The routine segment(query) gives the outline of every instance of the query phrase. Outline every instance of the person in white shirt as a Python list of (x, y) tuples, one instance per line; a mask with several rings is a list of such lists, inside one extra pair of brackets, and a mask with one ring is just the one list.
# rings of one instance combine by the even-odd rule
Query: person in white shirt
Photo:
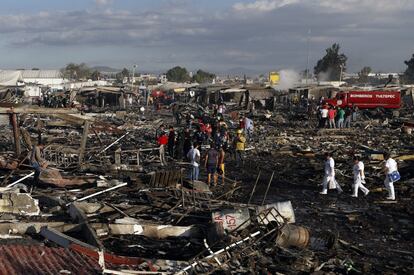
[(387, 154), (384, 154), (384, 158), (386, 161), (384, 167), (385, 177), (384, 184), (388, 192), (388, 196), (387, 199), (390, 200), (395, 200), (395, 194), (394, 185), (392, 179), (391, 180), (390, 175), (394, 172), (398, 171), (397, 162), (393, 159), (391, 158), (389, 153), (385, 153)]
[(326, 106), (322, 106), (320, 110), (320, 115), (319, 128), (323, 128), (327, 126), (326, 125), (328, 117), (329, 110), (328, 109)]
[(329, 183), (329, 189), (336, 189), (340, 194), (343, 191), (338, 182), (336, 181), (335, 176), (335, 167), (334, 169), (335, 164), (334, 160), (332, 157), (331, 153), (325, 153), (325, 158), (326, 158), (324, 166), (324, 173), (323, 184), (322, 182), (323, 187), (322, 192), (319, 193), (325, 195), (327, 194), (328, 186)]
[(226, 110), (226, 108), (224, 104), (220, 104), (217, 111), (219, 114), (224, 114)]
[(368, 195), (369, 191), (363, 184), (365, 181), (364, 165), (362, 161), (361, 162), (358, 156), (354, 156), (353, 177), (354, 175), (353, 192), (352, 197), (358, 197), (358, 190), (361, 189), (361, 191), (366, 195), (364, 196)]
[(245, 132), (247, 136), (247, 138), (250, 142), (252, 139), (252, 138), (254, 127), (253, 120), (247, 117), (245, 117), (245, 120), (244, 124), (245, 128)]
[(191, 148), (187, 154), (187, 158), (190, 160), (192, 169), (191, 170), (190, 174), (190, 178), (193, 182), (194, 180), (198, 181), (199, 175), (200, 158), (201, 158), (200, 152), (198, 149), (199, 145), (196, 143), (195, 142), (192, 148)]

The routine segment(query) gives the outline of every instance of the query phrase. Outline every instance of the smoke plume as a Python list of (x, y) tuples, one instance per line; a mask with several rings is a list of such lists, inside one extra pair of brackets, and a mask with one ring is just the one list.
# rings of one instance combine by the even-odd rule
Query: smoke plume
[(274, 87), (274, 89), (279, 90), (286, 90), (295, 87), (295, 85), (299, 83), (300, 79), (300, 75), (296, 72), (292, 70), (282, 70), (280, 71), (279, 72), (280, 80), (278, 84)]

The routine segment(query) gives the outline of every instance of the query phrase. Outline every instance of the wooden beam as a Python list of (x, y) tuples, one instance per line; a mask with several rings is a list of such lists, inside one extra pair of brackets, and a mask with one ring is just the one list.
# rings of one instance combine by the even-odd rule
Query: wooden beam
[(15, 113), (36, 114), (43, 114), (47, 115), (54, 114), (75, 114), (80, 112), (76, 109), (58, 108), (46, 108), (26, 107), (15, 107), (17, 108), (12, 107), (10, 108), (0, 107), (0, 114), (11, 114)]
[(73, 124), (82, 125), (86, 122), (84, 121), (89, 121), (93, 122), (94, 120), (93, 118), (86, 116), (74, 114), (53, 114), (53, 116), (61, 119)]
[(17, 122), (17, 115), (16, 113), (12, 113), (11, 115), (10, 113), (10, 121), (12, 125), (13, 131), (14, 140), (15, 146), (15, 152), (17, 156), (20, 156), (21, 152), (20, 139), (20, 131), (19, 126)]
[(83, 129), (83, 133), (82, 135), (80, 147), (79, 152), (79, 164), (80, 166), (83, 162), (83, 160), (85, 152), (87, 140), (87, 138), (89, 130), (90, 123), (89, 121), (85, 121)]

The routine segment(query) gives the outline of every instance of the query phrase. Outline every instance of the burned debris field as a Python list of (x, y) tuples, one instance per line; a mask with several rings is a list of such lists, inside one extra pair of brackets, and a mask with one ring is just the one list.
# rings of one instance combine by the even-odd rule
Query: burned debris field
[[(224, 88), (211, 86), (177, 93), (173, 103), (162, 100), (145, 104), (119, 102), (117, 97), (142, 96), (122, 89), (100, 88), (81, 90), (76, 96), (87, 100), (95, 97), (110, 103), (101, 105), (98, 99), (86, 109), (74, 106), (52, 108), (43, 106), (15, 104), (1, 107), (0, 179), (2, 191), (0, 201), (1, 273), (52, 274), (304, 274), (409, 274), (414, 272), (414, 208), (412, 201), (414, 194), (414, 141), (413, 94), (411, 90), (400, 91), (404, 105), (397, 110), (371, 109), (352, 109), (351, 127), (331, 128), (323, 126), (312, 95), (319, 96), (320, 91), (308, 89), (304, 95), (310, 100), (296, 102), (291, 98), (300, 97), (304, 90), (292, 90), (285, 92), (246, 86), (242, 89), (228, 88), (219, 101), (217, 95)], [(387, 175), (383, 168), (390, 158), (396, 161), (400, 178), (394, 182), (394, 194), (383, 182)], [(364, 164), (363, 183), (369, 192), (355, 192), (355, 155)], [(322, 185), (330, 158), (335, 160), (335, 185), (330, 181), (326, 191)]]

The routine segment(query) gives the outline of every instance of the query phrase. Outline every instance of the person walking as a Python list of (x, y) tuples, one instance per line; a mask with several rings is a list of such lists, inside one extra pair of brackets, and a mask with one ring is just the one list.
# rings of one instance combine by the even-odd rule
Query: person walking
[(210, 185), (211, 181), (211, 177), (213, 176), (214, 187), (215, 186), (217, 185), (217, 176), (216, 172), (217, 172), (219, 153), (215, 148), (213, 142), (210, 146), (210, 148), (207, 152), (205, 159), (205, 163), (204, 165), (207, 171), (207, 184)]
[(175, 156), (174, 152), (176, 140), (176, 134), (173, 126), (170, 126), (169, 130), (168, 141), (168, 153), (171, 158), (174, 158)]
[(348, 107), (346, 107), (345, 112), (345, 119), (344, 128), (350, 128), (351, 126), (351, 109)]
[(189, 128), (185, 128), (184, 131), (184, 140), (183, 149), (184, 157), (188, 159), (187, 156), (189, 151), (191, 150), (192, 146), (192, 136)]
[(162, 123), (157, 129), (155, 134), (155, 138), (158, 139), (161, 135), (165, 133), (165, 127)]
[(157, 143), (158, 141), (159, 149), (159, 156), (161, 164), (161, 166), (166, 166), (167, 164), (167, 162), (165, 158), (165, 148), (168, 143), (168, 137), (166, 133), (164, 131), (158, 138)]
[(30, 155), (29, 159), (31, 167), (35, 170), (34, 178), (33, 183), (33, 187), (37, 187), (39, 183), (39, 177), (43, 169), (47, 168), (48, 164), (46, 160), (42, 158), (42, 152), (44, 148), (44, 144), (41, 140), (38, 145), (33, 145)]
[(173, 103), (171, 109), (177, 125), (179, 126), (181, 123), (181, 118), (180, 105), (179, 107), (178, 103)]
[(319, 128), (325, 128), (326, 126), (327, 121), (328, 117), (329, 110), (328, 109), (326, 106), (322, 106), (320, 109), (320, 113)]
[(337, 115), (338, 119), (337, 124), (337, 128), (344, 128), (344, 123), (345, 111), (341, 108), (339, 108), (338, 111)]
[(400, 179), (400, 175), (398, 171), (398, 169), (397, 162), (392, 158), (391, 157), (389, 153), (387, 153), (383, 156), (386, 161), (384, 167), (385, 177), (384, 184), (388, 192), (387, 200), (395, 200), (395, 196), (394, 183)]
[(352, 109), (352, 121), (355, 122), (357, 121), (359, 109), (357, 105), (353, 104)]
[(322, 182), (323, 187), (322, 192), (321, 190), (320, 194), (326, 195), (328, 190), (328, 183), (329, 185), (329, 189), (335, 189), (337, 190), (339, 194), (343, 191), (338, 182), (336, 181), (335, 176), (335, 162), (333, 158), (331, 153), (325, 153), (324, 173), (323, 184)]
[(219, 151), (218, 164), (217, 171), (219, 177), (220, 175), (222, 179), (222, 183), (224, 186), (225, 178), (225, 152), (222, 146), (219, 146)]
[(334, 107), (331, 107), (328, 111), (329, 124), (329, 128), (336, 128), (335, 123), (335, 121), (336, 111)]
[(187, 158), (190, 160), (191, 166), (190, 176), (190, 180), (194, 181), (198, 181), (199, 177), (199, 173), (200, 157), (201, 157), (199, 149), (198, 150), (199, 145), (196, 143), (194, 143), (194, 144), (187, 154)]
[(252, 141), (254, 128), (254, 124), (252, 119), (246, 116), (245, 119), (244, 127), (247, 138), (247, 139), (249, 142)]
[(235, 152), (236, 166), (239, 167), (241, 162), (243, 166), (244, 164), (244, 155), (246, 138), (243, 136), (241, 128), (236, 131), (236, 136), (234, 140), (235, 150)]
[(361, 189), (365, 196), (369, 194), (369, 190), (362, 184), (365, 183), (364, 163), (362, 162), (358, 156), (354, 156), (353, 175), (354, 179), (353, 188), (353, 192), (352, 197), (358, 197), (358, 190)]
[[(177, 141), (176, 139), (175, 155), (178, 160), (182, 160), (183, 158), (184, 148), (185, 138), (185, 134), (183, 130), (182, 130), (178, 132)], [(191, 145), (190, 146), (191, 148)]]

